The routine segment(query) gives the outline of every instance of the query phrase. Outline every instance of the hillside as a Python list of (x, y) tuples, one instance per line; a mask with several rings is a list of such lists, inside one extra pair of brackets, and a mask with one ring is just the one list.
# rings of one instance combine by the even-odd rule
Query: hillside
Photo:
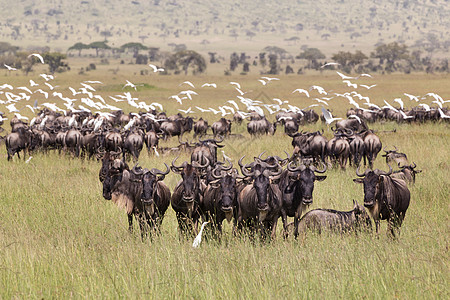
[(183, 43), (190, 49), (204, 52), (211, 51), (258, 51), (268, 45), (277, 45), (294, 54), (298, 53), (302, 45), (319, 48), (328, 56), (337, 49), (348, 50), (358, 49), (371, 51), (377, 43), (398, 41), (423, 50), (432, 43), (441, 55), (446, 52), (449, 46), (450, 11), (448, 0), (415, 1), (343, 0), (335, 3), (323, 0), (311, 1), (265, 1), (261, 0), (225, 1), (156, 0), (150, 1), (86, 0), (79, 1), (59, 0), (46, 1), (26, 0), (17, 1), (4, 0), (0, 2), (0, 9), (9, 13), (0, 23), (0, 36), (3, 41), (26, 48), (48, 45), (54, 50), (64, 51), (76, 42), (90, 43), (94, 41), (107, 39), (111, 46), (119, 46), (126, 42), (135, 41), (169, 50), (171, 45)]

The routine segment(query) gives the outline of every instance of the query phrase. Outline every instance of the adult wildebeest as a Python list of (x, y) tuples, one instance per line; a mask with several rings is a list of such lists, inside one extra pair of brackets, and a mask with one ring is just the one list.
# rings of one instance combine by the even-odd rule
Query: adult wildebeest
[(146, 219), (149, 226), (158, 232), (166, 211), (170, 204), (171, 194), (169, 189), (166, 184), (162, 181), (169, 172), (169, 167), (165, 163), (166, 171), (162, 171), (158, 169), (154, 168), (150, 170), (144, 168), (142, 181), (143, 189), (141, 199)]
[(375, 160), (378, 154), (381, 150), (382, 149), (382, 145), (381, 141), (377, 135), (371, 130), (367, 130), (359, 134), (363, 137), (365, 151), (364, 160), (364, 165), (366, 165), (366, 158), (369, 165), (369, 169), (373, 167), (373, 163)]
[(211, 181), (204, 192), (204, 195), (200, 207), (205, 220), (212, 220), (213, 227), (221, 233), (223, 220), (227, 219), (229, 223), (234, 216), (236, 223), (238, 186), (237, 180), (238, 174), (236, 169), (234, 169), (230, 161), (228, 161), (229, 165), (228, 167), (218, 163), (211, 173), (212, 177), (216, 180)]
[(125, 158), (126, 160), (126, 153), (128, 153), (132, 155), (134, 161), (138, 160), (143, 147), (144, 141), (144, 134), (141, 129), (137, 130), (135, 130), (130, 132), (126, 132), (123, 144), (123, 150), (122, 148), (124, 160)]
[(283, 223), (285, 237), (287, 237), (288, 232), (287, 227), (288, 226), (287, 217), (294, 217), (294, 236), (297, 237), (298, 233), (298, 223), (302, 214), (313, 201), (314, 181), (321, 181), (325, 180), (327, 176), (315, 175), (315, 172), (321, 174), (326, 172), (326, 165), (322, 161), (323, 169), (319, 170), (314, 166), (310, 166), (310, 161), (307, 161), (306, 165), (302, 162), (299, 166), (294, 167), (292, 161), (288, 165), (287, 170), (283, 171), (279, 182), (279, 186), (282, 193), (282, 202), (281, 215)]
[(215, 137), (218, 135), (222, 136), (226, 136), (230, 134), (231, 132), (231, 124), (232, 124), (231, 120), (228, 120), (224, 118), (221, 118), (220, 120), (213, 123), (211, 127), (214, 137)]
[(208, 127), (208, 121), (203, 119), (201, 116), (200, 119), (196, 122), (195, 123), (193, 128), (194, 130), (194, 138), (198, 137), (197, 136), (201, 137), (207, 134)]
[(155, 131), (151, 130), (145, 134), (144, 138), (145, 146), (146, 144), (148, 154), (150, 154), (151, 149), (152, 150), (156, 153), (156, 149), (158, 146), (159, 142), (159, 138)]
[(349, 142), (350, 152), (350, 164), (351, 166), (352, 162), (355, 167), (359, 166), (360, 163), (365, 153), (365, 148), (364, 141), (361, 136), (357, 134), (352, 132), (351, 134), (346, 135)]
[(388, 165), (390, 170), (387, 173), (378, 169), (372, 170), (368, 169), (362, 174), (359, 173), (359, 167), (356, 171), (356, 175), (363, 178), (354, 179), (354, 182), (364, 184), (364, 205), (368, 210), (375, 222), (376, 227), (376, 231), (378, 234), (380, 220), (388, 220), (388, 229), (395, 238), (395, 229), (399, 229), (403, 221), (410, 202), (410, 192), (404, 180), (391, 177), (392, 171), (392, 167)]
[(164, 139), (167, 139), (167, 137), (175, 136), (179, 136), (180, 140), (185, 132), (189, 132), (192, 130), (193, 124), (193, 118), (191, 117), (181, 117), (177, 115), (176, 114), (177, 118), (174, 117), (171, 121), (170, 117), (165, 121), (161, 123), (160, 129), (163, 133), (164, 135)]
[(117, 129), (107, 133), (105, 137), (105, 147), (106, 151), (117, 151), (122, 148), (123, 144), (123, 140), (121, 135), (118, 131)]
[(414, 184), (416, 175), (417, 174), (422, 172), (422, 170), (415, 170), (416, 166), (415, 162), (414, 164), (408, 165), (400, 166), (400, 162), (398, 166), (401, 168), (401, 169), (392, 173), (391, 177), (401, 179), (408, 183), (410, 183)]
[(368, 130), (368, 128), (364, 121), (363, 120), (351, 119), (343, 119), (345, 120), (341, 120), (336, 123), (336, 130), (341, 129), (349, 129), (353, 131), (354, 132), (358, 132)]
[(243, 166), (242, 161), (244, 157), (239, 158), (239, 163), (242, 173), (249, 180), (253, 181), (253, 184), (246, 185), (240, 192), (238, 196), (238, 213), (237, 228), (238, 230), (246, 226), (251, 229), (259, 226), (261, 230), (261, 238), (266, 239), (269, 233), (271, 238), (275, 238), (277, 222), (280, 214), (281, 206), (281, 199), (282, 195), (278, 185), (271, 181), (277, 180), (281, 174), (282, 170), (281, 165), (276, 161), (272, 165), (256, 157), (253, 165), (248, 164)]
[(276, 125), (275, 123), (273, 124), (268, 121), (264, 116), (263, 118), (262, 118), (258, 120), (251, 120), (247, 125), (247, 131), (248, 131), (250, 135), (255, 135), (255, 136), (259, 135), (268, 134), (274, 134), (276, 130)]
[(135, 167), (131, 170), (129, 170), (128, 165), (121, 160), (115, 159), (109, 163), (108, 170), (103, 181), (103, 197), (107, 200), (111, 200), (120, 208), (125, 210), (127, 214), (129, 227), (129, 231), (132, 232), (133, 214), (138, 221), (141, 232), (141, 236), (144, 237), (147, 231), (146, 228), (147, 223), (145, 211), (141, 199), (143, 188), (142, 180), (143, 172), (141, 168)]
[(199, 204), (201, 201), (202, 193), (205, 188), (201, 182), (202, 169), (209, 165), (209, 162), (203, 165), (199, 164), (195, 161), (190, 164), (186, 162), (179, 166), (174, 165), (177, 158), (176, 157), (172, 162), (171, 170), (175, 173), (181, 175), (182, 179), (177, 184), (173, 192), (171, 199), (171, 204), (176, 214), (180, 232), (185, 234), (190, 233), (197, 233), (197, 224), (200, 217)]
[(65, 149), (69, 150), (75, 157), (79, 157), (82, 144), (82, 135), (80, 131), (76, 129), (69, 129), (66, 134), (64, 139), (64, 143)]
[(392, 161), (393, 162), (400, 168), (409, 165), (408, 158), (407, 160), (407, 155), (404, 153), (398, 152), (398, 148), (394, 145), (395, 150), (386, 150), (386, 147), (382, 150), (386, 153), (380, 156), (387, 158), (386, 159), (386, 163), (390, 165)]
[(300, 219), (298, 227), (299, 233), (306, 233), (306, 231), (311, 231), (319, 233), (319, 234), (327, 230), (335, 232), (356, 232), (362, 230), (372, 230), (372, 222), (364, 207), (360, 205), (355, 201), (353, 201), (354, 207), (352, 211), (338, 211), (330, 209), (316, 209), (308, 212)]
[(31, 138), (32, 134), (30, 130), (26, 127), (18, 128), (18, 131), (8, 134), (5, 139), (5, 142), (8, 158), (6, 159), (11, 160), (16, 152), (20, 160), (20, 157), (19, 151), (23, 151), (24, 159), (29, 146), (31, 142)]
[(217, 144), (223, 141), (223, 139), (218, 140), (214, 139), (208, 139), (204, 140), (199, 140), (191, 155), (191, 162), (195, 161), (201, 165), (204, 165), (208, 161), (210, 166), (214, 167), (217, 161), (217, 148), (221, 148), (225, 146), (223, 145)]
[(342, 131), (336, 129), (335, 133), (335, 137), (329, 140), (327, 144), (327, 153), (329, 157), (332, 164), (337, 164), (338, 162), (342, 170), (344, 169), (350, 156), (350, 145), (346, 137)]
[(320, 160), (325, 163), (327, 140), (323, 135), (323, 132), (315, 131), (317, 132), (307, 133), (299, 132), (290, 136), (294, 139), (292, 141), (292, 145), (294, 148), (294, 155), (298, 155), (302, 158), (306, 158), (311, 157), (316, 161)]

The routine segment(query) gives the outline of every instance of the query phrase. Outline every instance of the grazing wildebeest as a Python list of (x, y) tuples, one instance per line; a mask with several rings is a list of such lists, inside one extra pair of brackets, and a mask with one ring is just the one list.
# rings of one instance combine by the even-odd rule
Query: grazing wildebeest
[(316, 161), (320, 160), (325, 163), (327, 140), (323, 135), (322, 136), (323, 132), (316, 131), (311, 133), (305, 132), (307, 133), (299, 132), (289, 136), (293, 137), (292, 144), (294, 148), (294, 155), (298, 155), (302, 158), (306, 158), (311, 157)]
[(143, 189), (141, 199), (146, 219), (149, 226), (159, 233), (160, 227), (166, 211), (170, 204), (171, 193), (166, 184), (162, 181), (169, 172), (169, 167), (165, 163), (166, 171), (162, 171), (153, 167), (152, 170), (144, 169), (142, 181)]
[(288, 165), (287, 170), (283, 171), (279, 182), (279, 186), (282, 193), (282, 203), (281, 214), (284, 230), (284, 235), (286, 238), (288, 233), (287, 226), (288, 226), (287, 217), (294, 217), (294, 236), (297, 237), (298, 233), (298, 223), (302, 214), (313, 201), (314, 181), (321, 181), (325, 180), (327, 176), (323, 176), (315, 175), (315, 172), (321, 174), (326, 172), (326, 165), (322, 162), (323, 167), (322, 170), (318, 170), (315, 166), (310, 166), (310, 160), (306, 160), (306, 164), (301, 163), (298, 167), (294, 167), (292, 161)]
[(202, 213), (204, 216), (205, 220), (212, 220), (213, 228), (218, 230), (221, 234), (223, 220), (227, 219), (229, 223), (234, 216), (236, 223), (238, 185), (237, 180), (238, 174), (236, 169), (234, 169), (230, 161), (228, 161), (229, 165), (228, 167), (218, 163), (211, 173), (212, 177), (216, 180), (211, 181), (204, 192), (204, 196), (200, 206)]
[(23, 127), (14, 132), (8, 134), (5, 139), (5, 144), (7, 152), (8, 158), (6, 159), (11, 160), (16, 152), (20, 160), (20, 156), (19, 152), (23, 150), (24, 159), (29, 146), (31, 142), (31, 138), (32, 134), (28, 128)]
[(404, 153), (398, 152), (398, 150), (396, 146), (394, 146), (395, 150), (386, 150), (386, 147), (382, 150), (386, 153), (380, 156), (385, 157), (386, 157), (386, 162), (387, 164), (391, 164), (391, 162), (394, 162), (397, 166), (401, 168), (401, 167), (409, 165), (408, 158), (407, 160), (407, 155)]
[(395, 229), (399, 230), (403, 221), (410, 202), (410, 192), (404, 180), (391, 177), (392, 171), (392, 167), (388, 165), (390, 170), (387, 173), (378, 169), (372, 170), (368, 169), (362, 174), (359, 173), (359, 167), (356, 171), (356, 175), (363, 178), (354, 179), (354, 182), (364, 184), (364, 205), (368, 210), (375, 222), (376, 227), (376, 231), (378, 234), (380, 220), (388, 220), (388, 232), (389, 230), (394, 238), (395, 236)]
[(213, 123), (211, 127), (214, 137), (215, 137), (218, 135), (222, 136), (226, 136), (230, 134), (231, 132), (231, 127), (232, 123), (231, 120), (228, 120), (224, 118), (221, 118), (220, 120)]
[(209, 161), (203, 165), (199, 164), (195, 161), (190, 164), (186, 162), (179, 166), (174, 165), (177, 158), (176, 157), (172, 162), (171, 170), (175, 173), (181, 175), (182, 179), (177, 184), (173, 192), (171, 199), (171, 204), (176, 214), (180, 232), (186, 234), (192, 234), (197, 232), (198, 221), (200, 217), (199, 204), (201, 201), (202, 193), (205, 187), (201, 183), (202, 169), (209, 165)]
[[(193, 118), (191, 117), (184, 117), (176, 115), (177, 116), (172, 116), (170, 117), (165, 121), (161, 123), (160, 129), (163, 133), (164, 135), (164, 139), (167, 139), (167, 137), (175, 136), (179, 136), (180, 140), (185, 132), (189, 132), (192, 130), (193, 124)], [(172, 119), (170, 118), (173, 117)]]
[(353, 131), (354, 132), (358, 132), (366, 130), (368, 130), (368, 128), (364, 121), (363, 120), (351, 119), (343, 119), (345, 120), (341, 120), (336, 123), (336, 130), (341, 129), (349, 129)]
[(272, 182), (278, 179), (282, 171), (281, 165), (276, 161), (272, 165), (256, 157), (253, 166), (241, 164), (244, 157), (240, 157), (239, 163), (243, 175), (254, 183), (246, 185), (240, 192), (238, 196), (238, 211), (237, 230), (241, 229), (246, 225), (249, 229), (253, 229), (258, 226), (261, 231), (261, 236), (264, 240), (270, 234), (270, 238), (275, 238), (277, 222), (280, 214), (281, 206), (281, 199), (282, 195), (278, 185)]
[(406, 165), (400, 166), (400, 162), (399, 164), (400, 170), (393, 172), (391, 176), (393, 178), (403, 179), (405, 182), (414, 184), (416, 175), (417, 174), (422, 172), (422, 170), (415, 170), (416, 166), (416, 164), (414, 163), (410, 165)]
[(309, 231), (320, 233), (327, 230), (335, 232), (357, 232), (363, 230), (368, 231), (372, 229), (372, 222), (364, 207), (360, 205), (355, 201), (353, 201), (355, 207), (350, 211), (338, 211), (330, 209), (316, 209), (308, 212), (300, 219), (298, 227), (299, 233), (305, 233)]

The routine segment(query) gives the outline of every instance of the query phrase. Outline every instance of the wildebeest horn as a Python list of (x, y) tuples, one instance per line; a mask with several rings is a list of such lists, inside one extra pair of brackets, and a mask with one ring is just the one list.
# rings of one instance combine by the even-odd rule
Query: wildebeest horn
[(216, 138), (212, 139), (217, 143), (219, 143), (223, 142), (224, 138), (223, 136), (219, 136), (222, 137), (217, 140)]
[[(413, 164), (410, 165), (410, 168), (414, 169), (415, 167), (416, 169), (416, 165), (414, 161)], [(414, 166), (413, 167), (413, 165), (414, 165)]]
[(321, 170), (319, 170), (314, 166), (311, 167), (311, 170), (317, 173), (325, 173), (327, 169), (327, 167), (325, 163), (321, 161), (322, 166), (323, 164), (323, 169)]
[(178, 170), (179, 169), (183, 169), (184, 167), (183, 165), (177, 166), (175, 165), (175, 161), (177, 160), (179, 156), (177, 156), (177, 157), (173, 159), (172, 164), (171, 162), (172, 167)]
[(287, 167), (287, 170), (291, 172), (293, 172), (302, 171), (306, 169), (306, 166), (302, 164), (301, 165), (294, 168), (292, 166), (293, 162), (290, 162)]
[(359, 173), (359, 170), (360, 166), (358, 166), (358, 168), (356, 170), (356, 175), (359, 177), (365, 177), (366, 175), (370, 170), (369, 168), (366, 169), (364, 173), (360, 174), (362, 173)]
[(394, 144), (395, 151), (396, 151), (397, 153), (398, 149)]
[(164, 164), (166, 167), (166, 171), (162, 171), (158, 169), (154, 168), (153, 167), (150, 171), (151, 174), (156, 176), (157, 175), (163, 175), (163, 176), (167, 175), (170, 171), (170, 170), (167, 164), (165, 162)]
[(138, 164), (136, 164), (131, 170), (131, 172), (135, 175), (140, 175), (144, 174), (144, 169), (143, 171), (142, 167), (138, 166)]
[(388, 164), (387, 164), (389, 168), (389, 171), (387, 172), (383, 171), (378, 169), (374, 171), (377, 175), (383, 175), (387, 176), (391, 175), (393, 170), (391, 166)]
[[(215, 179), (221, 179), (223, 177), (223, 173), (221, 172), (221, 168), (222, 166), (218, 164), (213, 170), (212, 169), (211, 176)], [(216, 175), (216, 171), (219, 171), (220, 172), (219, 175)]]
[(228, 161), (229, 166), (227, 167), (221, 166), (221, 169), (225, 171), (227, 171), (231, 170), (233, 166), (231, 161), (227, 158), (226, 159), (227, 163)]
[(243, 166), (242, 161), (245, 156), (246, 155), (242, 156), (239, 160), (238, 163), (241, 169), (242, 174), (247, 177), (252, 177), (254, 175), (254, 171), (251, 172), (247, 171), (247, 166), (249, 165), (244, 165)]
[(196, 161), (194, 161), (192, 162), (192, 166), (196, 168), (203, 168), (207, 167), (210, 163), (210, 160), (206, 157), (205, 156), (206, 163), (203, 165), (202, 165)]
[(258, 158), (261, 159), (263, 158), (261, 158), (262, 156), (262, 155), (267, 151), (264, 151), (258, 155)]

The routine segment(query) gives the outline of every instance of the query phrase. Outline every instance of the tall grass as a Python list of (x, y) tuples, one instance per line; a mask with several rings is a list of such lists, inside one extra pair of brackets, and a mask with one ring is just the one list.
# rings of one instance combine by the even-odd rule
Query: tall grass
[[(83, 161), (55, 153), (35, 154), (28, 165), (16, 158), (11, 162), (6, 162), (6, 152), (3, 144), (0, 151), (0, 298), (196, 298), (449, 298), (449, 268), (448, 238), (449, 234), (449, 179), (450, 135), (448, 125), (442, 123), (418, 125), (386, 123), (373, 125), (388, 148), (395, 145), (424, 171), (418, 175), (416, 184), (410, 187), (412, 198), (399, 238), (393, 241), (386, 234), (386, 224), (382, 223), (381, 233), (378, 237), (373, 234), (345, 235), (309, 235), (302, 239), (283, 239), (279, 233), (277, 239), (269, 243), (261, 244), (233, 237), (231, 224), (226, 224), (222, 241), (205, 240), (197, 250), (191, 247), (192, 240), (179, 239), (175, 215), (170, 208), (163, 223), (161, 235), (142, 241), (137, 226), (133, 234), (128, 233), (125, 213), (102, 198), (102, 188), (98, 178), (100, 163), (95, 161)], [(325, 181), (316, 183), (312, 208), (352, 209), (352, 198), (362, 202), (362, 186), (353, 183), (354, 169), (327, 171)], [(242, 134), (244, 138), (235, 137), (224, 141), (226, 154), (232, 158), (235, 165), (239, 156), (246, 155), (246, 163), (261, 152), (282, 155), (284, 150), (292, 152), (291, 140), (279, 130), (273, 137), (249, 138), (244, 125), (233, 125), (233, 131)], [(159, 99), (153, 93), (176, 93), (182, 78), (169, 78), (168, 82), (159, 82), (145, 97)], [(220, 105), (227, 96), (224, 88), (224, 95), (219, 91), (205, 91), (192, 105)], [(139, 161), (142, 166), (163, 168), (163, 162), (170, 163), (174, 155), (159, 158), (147, 156), (144, 150)], [(286, 78), (272, 94), (288, 94), (296, 83)], [(178, 175), (171, 173), (164, 179), (172, 190), (179, 179)], [(386, 164), (379, 156), (374, 167), (387, 170)], [(224, 85), (230, 80), (217, 77), (196, 79), (215, 80)], [(239, 79), (251, 89), (253, 79)], [(306, 126), (305, 131), (321, 128), (321, 124)], [(403, 79), (394, 76), (381, 79), (386, 82)], [(174, 113), (178, 107), (167, 103), (167, 109)], [(188, 154), (182, 154), (177, 162), (189, 159)], [(340, 105), (334, 105), (336, 113), (344, 110)], [(177, 144), (172, 141), (162, 142), (162, 146)], [(62, 77), (60, 83), (75, 84)], [(315, 83), (326, 85), (330, 84), (326, 79)], [(394, 134), (380, 131), (398, 129)], [(325, 133), (329, 138), (332, 134), (325, 129)], [(305, 82), (315, 80), (305, 77)], [(424, 86), (422, 94), (429, 91)], [(394, 95), (392, 90), (386, 97)]]

